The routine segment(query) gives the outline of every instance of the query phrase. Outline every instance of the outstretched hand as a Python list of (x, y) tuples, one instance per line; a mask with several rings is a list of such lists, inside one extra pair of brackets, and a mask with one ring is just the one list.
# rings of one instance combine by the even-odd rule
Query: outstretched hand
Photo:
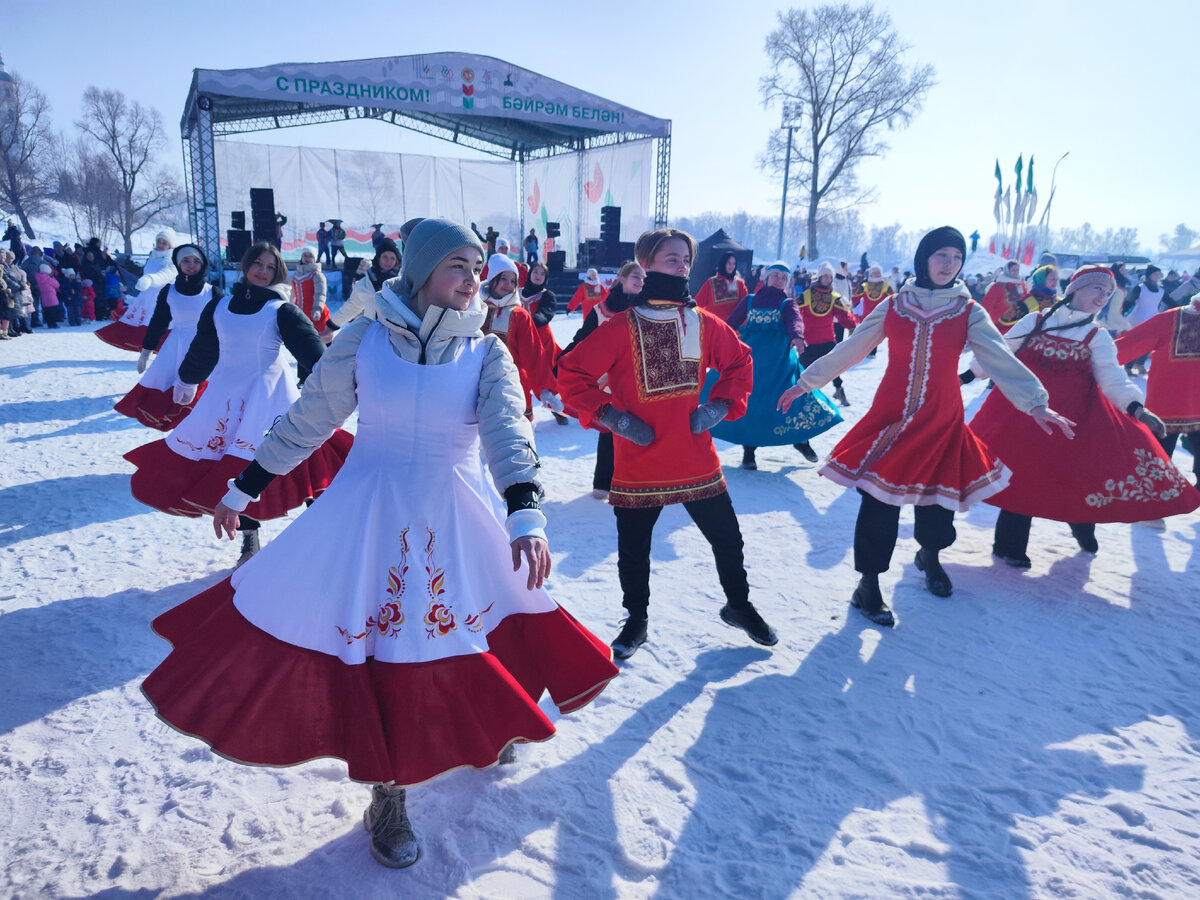
[(543, 538), (531, 536), (525, 536), (518, 538), (511, 542), (513, 565), (513, 572), (519, 571), (523, 553), (529, 567), (529, 575), (527, 581), (527, 589), (541, 588), (546, 577), (551, 573), (551, 557), (547, 541)]
[(1059, 429), (1067, 439), (1073, 439), (1075, 434), (1074, 427), (1077, 423), (1064, 417), (1045, 406), (1039, 406), (1029, 413), (1041, 429), (1048, 434), (1053, 434), (1052, 427)]
[(239, 520), (238, 512), (230, 508), (223, 502), (219, 502), (214, 511), (213, 526), (217, 538), (226, 537), (231, 540), (235, 537)]
[(798, 383), (785, 391), (780, 397), (777, 406), (778, 410), (785, 413), (788, 411), (795, 401), (811, 392)]

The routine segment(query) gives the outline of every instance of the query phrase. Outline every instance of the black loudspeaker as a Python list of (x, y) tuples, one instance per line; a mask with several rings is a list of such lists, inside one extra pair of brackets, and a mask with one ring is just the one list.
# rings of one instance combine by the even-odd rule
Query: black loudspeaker
[(233, 211), (231, 214), (231, 228), (235, 230), (246, 230), (246, 215), (245, 211)]
[(601, 227), (600, 240), (606, 244), (614, 245), (620, 242), (620, 230), (621, 208), (614, 206), (606, 206), (601, 208)]
[(358, 257), (345, 257), (343, 261), (342, 274), (342, 299), (346, 300), (350, 295), (358, 269), (362, 259)]
[(261, 188), (250, 188), (252, 229), (254, 240), (275, 243), (277, 231), (273, 189)]
[(565, 265), (566, 251), (551, 251), (547, 256), (547, 267), (550, 273), (557, 274), (563, 272)]
[(242, 229), (232, 229), (227, 231), (227, 237), (226, 260), (233, 264), (238, 264), (245, 253), (249, 250), (252, 243), (250, 231)]
[(546, 235), (547, 239), (554, 239), (561, 236), (560, 222), (552, 222), (548, 221), (546, 224)]

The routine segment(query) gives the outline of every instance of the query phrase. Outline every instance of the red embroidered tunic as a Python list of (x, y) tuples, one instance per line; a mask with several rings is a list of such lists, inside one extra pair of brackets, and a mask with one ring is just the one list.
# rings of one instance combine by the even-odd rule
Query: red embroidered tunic
[(971, 423), (971, 428), (1013, 473), (1009, 486), (985, 502), (1015, 513), (1071, 523), (1137, 522), (1190, 512), (1200, 506), (1200, 493), (1184, 479), (1147, 428), (1113, 406), (1100, 390), (1091, 367), (1090, 342), (1099, 329), (1094, 327), (1082, 341), (1043, 332), (1032, 338), (1017, 356), (1048, 389), (1051, 407), (1075, 423), (1075, 440), (1069, 440), (1056, 429), (1046, 435), (1029, 416), (1018, 411), (998, 390), (992, 390)]
[(962, 295), (953, 303), (926, 312), (903, 293), (892, 300), (883, 325), (889, 346), (888, 364), (870, 409), (837, 445), (821, 473), (837, 483), (863, 491), (888, 504), (939, 505), (952, 510), (965, 510), (973, 503), (1004, 488), (1010, 474), (965, 423), (957, 367), (962, 348), (967, 342), (969, 312), (974, 303)]
[(1126, 364), (1147, 354), (1151, 355), (1147, 386), (1146, 406), (1166, 422), (1168, 433), (1187, 433), (1200, 430), (1200, 316), (1195, 309), (1185, 307), (1160, 313), (1115, 339), (1119, 362)]
[[(688, 416), (698, 407), (706, 369), (714, 369), (721, 373), (708, 398), (729, 402), (728, 420), (744, 415), (753, 380), (751, 351), (718, 316), (700, 309), (670, 306), (668, 316), (660, 310), (638, 306), (613, 316), (559, 360), (559, 384), (564, 401), (578, 410), (581, 423), (588, 426), (607, 403), (639, 417), (655, 431), (655, 440), (644, 448), (616, 435), (614, 442), (614, 476), (608, 501), (614, 506), (630, 508), (659, 506), (714, 497), (726, 491), (721, 465), (709, 433), (692, 434)], [(607, 394), (599, 383), (606, 376)]]
[(886, 298), (894, 295), (894, 289), (886, 281), (880, 282), (877, 295), (872, 291), (870, 282), (863, 282), (861, 290), (852, 296), (852, 309), (857, 309), (861, 303), (862, 313), (856, 313), (858, 321), (862, 321)]
[(857, 321), (838, 293), (815, 284), (805, 291), (797, 300), (797, 306), (804, 323), (804, 339), (809, 346), (835, 341), (835, 321), (850, 329), (856, 327)]
[(530, 394), (536, 396), (543, 387), (553, 383), (553, 378), (543, 345), (531, 316), (527, 310), (518, 303), (498, 310), (489, 303), (489, 310), (482, 330), (486, 334), (494, 333), (502, 339), (512, 356), (517, 368), (525, 395), (527, 416), (531, 413)]
[(743, 279), (735, 273), (734, 281), (730, 281), (721, 275), (715, 275), (706, 280), (696, 294), (695, 300), (698, 307), (709, 311), (726, 321), (742, 299), (748, 295), (749, 291)]

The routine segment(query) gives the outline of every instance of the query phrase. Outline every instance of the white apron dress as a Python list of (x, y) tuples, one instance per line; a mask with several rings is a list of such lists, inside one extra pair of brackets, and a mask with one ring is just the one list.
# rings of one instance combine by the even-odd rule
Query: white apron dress
[(173, 283), (168, 289), (167, 302), (171, 311), (170, 330), (161, 344), (155, 357), (132, 390), (114, 405), (114, 409), (147, 425), (168, 432), (185, 418), (206, 389), (207, 383), (201, 385), (191, 404), (183, 405), (173, 403), (173, 387), (179, 383), (178, 371), (196, 334), (199, 317), (212, 296), (212, 286), (206, 283), (200, 293), (192, 297), (179, 293)]
[[(175, 645), (174, 653), (147, 679), (143, 690), (168, 722), (238, 761), (282, 766), (323, 755), (347, 759), (352, 779), (413, 785), (459, 765), (490, 766), (507, 742), (548, 738), (555, 729), (535, 703), (544, 689), (565, 712), (589, 702), (616, 673), (608, 647), (579, 625), (543, 589), (527, 590), (527, 569), (514, 573), (500, 500), (482, 464), (475, 410), (486, 343), (482, 338), (465, 340), (456, 360), (435, 367), (405, 362), (390, 347), (386, 326), (376, 323), (364, 336), (355, 362), (359, 420), (355, 444), (333, 488), (228, 580), (156, 619), (155, 629)], [(335, 560), (318, 550), (335, 534), (344, 552)]]
[[(212, 316), (220, 346), (218, 363), (207, 380), (207, 388), (187, 417), (164, 439), (134, 450), (124, 456), (138, 467), (130, 482), (135, 498), (169, 514), (195, 517), (211, 513), (226, 491), (226, 481), (242, 472), (271, 426), (299, 396), (277, 323), (278, 309), (287, 301), (281, 298), (267, 302), (257, 313), (245, 315), (229, 312), (229, 296), (219, 300)], [(247, 508), (246, 514), (257, 519), (278, 517), (320, 493), (333, 479), (353, 440), (349, 434), (339, 429), (323, 446), (289, 474), (275, 479), (259, 498)]]

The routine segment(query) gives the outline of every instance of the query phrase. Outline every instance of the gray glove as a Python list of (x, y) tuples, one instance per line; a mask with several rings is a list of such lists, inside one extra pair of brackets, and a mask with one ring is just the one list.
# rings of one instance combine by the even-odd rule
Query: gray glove
[(699, 434), (710, 429), (724, 419), (728, 412), (728, 402), (723, 400), (713, 400), (700, 406), (690, 414), (689, 419), (690, 430), (695, 434)]
[(198, 391), (198, 385), (189, 384), (178, 382), (173, 387), (173, 400), (175, 404), (185, 406), (191, 403), (195, 398)]
[(151, 351), (147, 349), (142, 349), (137, 362), (137, 372), (140, 374), (144, 373), (149, 364), (149, 362), (151, 355)]
[(1142, 407), (1136, 414), (1136, 418), (1148, 427), (1151, 432), (1157, 437), (1162, 438), (1166, 437), (1166, 425), (1158, 416), (1146, 408)]
[(632, 414), (618, 409), (610, 404), (608, 408), (597, 420), (615, 434), (620, 436), (639, 446), (648, 446), (654, 439), (655, 435), (653, 429), (647, 424)]

